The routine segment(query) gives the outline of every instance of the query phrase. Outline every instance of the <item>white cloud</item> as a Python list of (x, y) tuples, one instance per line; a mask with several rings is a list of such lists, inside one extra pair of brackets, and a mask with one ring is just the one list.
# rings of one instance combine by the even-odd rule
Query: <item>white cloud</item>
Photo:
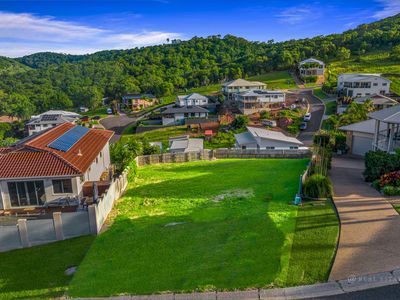
[(380, 19), (392, 16), (397, 14), (400, 13), (400, 0), (377, 0), (375, 1), (381, 5), (383, 9), (375, 13), (373, 17), (377, 19)]
[(19, 14), (0, 11), (0, 55), (15, 57), (42, 51), (49, 51), (76, 54), (81, 54), (90, 53), (101, 50), (112, 49), (123, 49), (141, 46), (158, 44), (166, 42), (167, 38), (172, 39), (183, 38), (182, 34), (171, 32), (154, 31), (144, 30), (135, 33), (127, 32), (117, 32), (113, 30), (97, 28), (72, 22), (62, 21), (56, 19), (52, 17), (46, 17), (25, 13)]
[(319, 17), (320, 14), (312, 7), (303, 5), (301, 6), (291, 7), (284, 10), (280, 13), (277, 15), (281, 22), (293, 25), (302, 23), (303, 21), (306, 22), (312, 20), (314, 20)]

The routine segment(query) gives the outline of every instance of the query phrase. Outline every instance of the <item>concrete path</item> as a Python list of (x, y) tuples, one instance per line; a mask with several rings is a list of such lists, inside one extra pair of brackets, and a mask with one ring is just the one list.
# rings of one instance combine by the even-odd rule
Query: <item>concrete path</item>
[(400, 217), (387, 200), (379, 193), (363, 181), (362, 174), (364, 167), (363, 160), (351, 158), (334, 158), (331, 173), (331, 177), (334, 187), (334, 201), (339, 213), (341, 224), (340, 237), (338, 249), (329, 280), (339, 280), (361, 275), (389, 271), (400, 267)]

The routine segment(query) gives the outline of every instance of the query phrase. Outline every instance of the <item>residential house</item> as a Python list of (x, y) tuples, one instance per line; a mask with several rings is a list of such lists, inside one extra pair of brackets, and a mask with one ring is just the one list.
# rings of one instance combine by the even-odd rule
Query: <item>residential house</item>
[(199, 138), (189, 138), (188, 134), (183, 136), (180, 136), (172, 138), (169, 139), (169, 145), (170, 153), (178, 153), (195, 152), (202, 151), (204, 148), (203, 143), (203, 139)]
[(134, 111), (140, 110), (145, 108), (159, 103), (158, 99), (153, 95), (151, 94), (127, 94), (122, 97), (122, 102), (124, 105), (129, 107)]
[(324, 76), (325, 64), (321, 61), (313, 58), (309, 58), (300, 62), (298, 65), (298, 69), (300, 76), (304, 77), (311, 76)]
[(162, 118), (162, 125), (182, 125), (185, 123), (185, 119), (190, 118), (208, 118), (208, 110), (199, 106), (185, 106), (181, 107), (169, 107), (161, 112)]
[(235, 147), (237, 148), (254, 150), (277, 149), (281, 150), (288, 149), (306, 149), (301, 141), (295, 138), (287, 136), (280, 132), (276, 131), (268, 130), (263, 128), (253, 127), (248, 126), (247, 129), (249, 131), (239, 134), (235, 134)]
[(285, 101), (285, 93), (281, 91), (257, 90), (251, 90), (234, 94), (234, 100), (238, 103), (238, 107), (242, 114), (248, 115), (259, 112), (264, 111), (268, 111), (274, 108), (280, 107)]
[(338, 76), (338, 95), (341, 96), (351, 97), (352, 98), (370, 96), (376, 94), (384, 95), (390, 93), (390, 88), (391, 80), (381, 77), (380, 74), (343, 74)]
[(20, 120), (16, 117), (4, 116), (0, 116), (0, 123), (12, 123), (18, 121)]
[(192, 93), (188, 95), (181, 95), (177, 96), (175, 104), (180, 107), (187, 106), (199, 106), (207, 109), (207, 110), (215, 112), (216, 108), (216, 103), (209, 98), (200, 94), (196, 93)]
[(400, 105), (396, 105), (382, 110), (371, 112), (369, 115), (369, 120), (364, 121), (340, 127), (339, 129), (347, 132), (347, 144), (350, 149), (350, 153), (357, 155), (362, 155), (371, 150), (380, 150), (388, 152), (393, 152), (395, 149), (400, 148)]
[[(391, 98), (384, 95), (374, 94), (373, 95), (356, 98), (353, 101), (357, 103), (362, 104), (369, 100), (370, 102), (371, 100), (372, 104), (376, 110), (384, 109), (398, 104), (399, 103), (395, 100)], [(339, 105), (336, 113), (341, 114), (347, 109), (348, 105), (340, 105), (340, 107)]]
[(25, 207), (37, 207), (44, 206), (50, 201), (63, 199), (74, 198), (82, 196), (84, 182), (99, 181), (109, 169), (110, 165), (109, 142), (114, 133), (107, 130), (91, 129), (67, 122), (48, 129), (36, 135), (27, 137), (13, 146), (1, 149), (0, 154), (0, 209), (9, 209)]
[(234, 94), (248, 91), (253, 90), (261, 90), (266, 89), (267, 85), (265, 83), (256, 81), (249, 81), (242, 79), (237, 79), (222, 84), (222, 92), (227, 98), (229, 100), (233, 99)]
[(80, 115), (76, 113), (72, 112), (57, 110), (51, 110), (36, 116), (32, 116), (30, 120), (26, 125), (28, 131), (28, 135), (32, 135), (34, 134), (63, 123), (73, 123), (79, 119)]

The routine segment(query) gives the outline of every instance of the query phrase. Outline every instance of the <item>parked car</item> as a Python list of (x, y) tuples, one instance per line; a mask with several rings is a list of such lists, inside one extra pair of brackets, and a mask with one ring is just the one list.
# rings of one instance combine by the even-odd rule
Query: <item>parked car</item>
[(311, 113), (308, 113), (304, 115), (304, 119), (302, 119), (306, 122), (309, 122), (311, 119)]
[(88, 122), (89, 121), (89, 117), (87, 116), (83, 116), (79, 119), (84, 122)]
[(297, 105), (296, 104), (292, 104), (291, 106), (290, 104), (290, 109), (293, 110), (297, 108)]
[(83, 106), (79, 108), (80, 113), (81, 112), (86, 112), (90, 110), (86, 107), (83, 107)]
[(277, 127), (277, 124), (275, 120), (262, 120), (262, 125), (272, 127)]
[(307, 128), (307, 123), (306, 122), (302, 122), (299, 127), (301, 131), (302, 130), (306, 130)]
[(90, 119), (95, 120), (99, 120), (100, 118), (100, 116), (96, 116), (98, 115), (94, 116)]
[(107, 110), (106, 111), (108, 115), (114, 114), (113, 113), (113, 112), (111, 108), (107, 108)]

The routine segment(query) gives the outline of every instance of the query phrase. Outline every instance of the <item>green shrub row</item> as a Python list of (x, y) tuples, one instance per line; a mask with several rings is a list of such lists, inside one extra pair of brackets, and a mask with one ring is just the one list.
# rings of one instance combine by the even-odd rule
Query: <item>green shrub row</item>
[(398, 170), (400, 170), (400, 155), (397, 153), (393, 154), (382, 151), (368, 151), (365, 156), (365, 167), (364, 176), (366, 181), (371, 182), (381, 178), (382, 175)]

